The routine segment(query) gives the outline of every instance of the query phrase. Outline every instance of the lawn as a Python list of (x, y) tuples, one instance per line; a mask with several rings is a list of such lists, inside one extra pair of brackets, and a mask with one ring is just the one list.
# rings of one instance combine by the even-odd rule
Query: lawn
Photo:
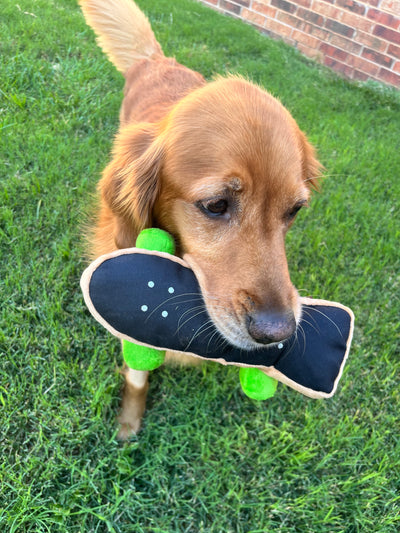
[(142, 433), (127, 444), (117, 443), (115, 421), (121, 384), (119, 343), (89, 317), (80, 295), (79, 278), (85, 266), (82, 251), (82, 227), (99, 174), (108, 160), (112, 138), (116, 130), (123, 80), (98, 49), (74, 0), (2, 0), (0, 27), (0, 281), (1, 314), (0, 341), (0, 530), (5, 532), (98, 533), (148, 533), (375, 532), (394, 533), (400, 529), (400, 359), (399, 354), (400, 134), (400, 93), (372, 84), (359, 86), (346, 82), (281, 43), (276, 43), (240, 22), (224, 17), (191, 0), (140, 0), (166, 53), (211, 78), (215, 73), (238, 72), (264, 85), (287, 106), (314, 143), (327, 172), (321, 190), (289, 234), (287, 246), (292, 278), (303, 294), (340, 301), (354, 309), (356, 326), (353, 348), (336, 396), (329, 400), (310, 400), (280, 384), (275, 398), (262, 403), (247, 399), (240, 390), (237, 370), (212, 364), (190, 369), (161, 368), (152, 374), (149, 405)]

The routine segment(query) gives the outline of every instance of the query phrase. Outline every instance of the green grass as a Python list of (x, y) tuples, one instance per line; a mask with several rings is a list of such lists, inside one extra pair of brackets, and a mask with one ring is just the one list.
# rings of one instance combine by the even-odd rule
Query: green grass
[(327, 175), (322, 190), (288, 236), (288, 254), (294, 282), (309, 295), (342, 301), (353, 308), (357, 319), (354, 345), (337, 394), (332, 400), (312, 401), (281, 385), (274, 399), (257, 404), (241, 394), (237, 370), (212, 364), (200, 369), (163, 368), (153, 373), (145, 426), (139, 438), (121, 446), (114, 437), (121, 382), (117, 369), (121, 362), (119, 345), (87, 314), (80, 294), (79, 278), (84, 266), (80, 223), (99, 174), (107, 161), (122, 94), (123, 79), (103, 57), (73, 0), (3, 0), (0, 21), (0, 294), (1, 300), (0, 357), (0, 530), (5, 532), (244, 533), (269, 532), (397, 532), (400, 527), (399, 257), (400, 139), (400, 93), (374, 85), (354, 86), (305, 59), (283, 44), (271, 41), (240, 22), (223, 17), (190, 0), (141, 0), (165, 52), (211, 78), (215, 73), (240, 72), (265, 86), (283, 101), (318, 148)]

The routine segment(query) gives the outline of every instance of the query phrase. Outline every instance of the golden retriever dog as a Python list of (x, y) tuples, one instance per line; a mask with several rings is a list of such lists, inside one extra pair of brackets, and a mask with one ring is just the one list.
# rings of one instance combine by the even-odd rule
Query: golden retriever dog
[[(294, 333), (301, 316), (301, 307), (298, 294), (290, 279), (285, 252), (285, 235), (301, 207), (308, 205), (311, 190), (316, 186), (320, 168), (314, 150), (288, 111), (265, 90), (239, 77), (231, 76), (207, 83), (201, 75), (164, 56), (146, 17), (131, 0), (79, 0), (84, 16), (97, 35), (98, 43), (125, 79), (124, 97), (120, 113), (120, 129), (115, 140), (111, 161), (105, 169), (99, 184), (99, 203), (90, 243), (90, 256), (96, 257), (119, 248), (133, 247), (139, 231), (152, 225), (169, 231), (176, 240), (178, 254), (188, 262), (198, 278), (207, 310), (216, 327), (229, 342), (247, 350), (286, 339)], [(126, 438), (139, 430), (145, 408), (149, 373), (125, 368), (125, 382), (120, 418), (120, 438)], [(190, 356), (173, 356), (183, 361)]]

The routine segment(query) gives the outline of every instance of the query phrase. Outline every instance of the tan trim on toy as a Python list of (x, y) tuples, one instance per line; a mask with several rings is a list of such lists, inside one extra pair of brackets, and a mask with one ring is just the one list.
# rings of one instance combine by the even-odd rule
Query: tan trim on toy
[[(93, 274), (98, 268), (103, 263), (110, 259), (125, 255), (130, 255), (133, 253), (139, 253), (142, 255), (158, 256), (175, 262), (190, 270), (190, 266), (183, 260), (177, 256), (173, 256), (164, 252), (154, 251), (133, 247), (132, 248), (122, 249), (100, 256), (95, 260), (86, 268), (81, 277), (80, 284), (85, 303), (93, 317), (106, 329), (113, 335), (121, 339), (133, 342), (139, 345), (149, 347), (153, 347), (153, 346), (139, 342), (132, 338), (127, 336), (115, 329), (99, 314), (94, 306), (89, 293), (90, 282)], [(168, 350), (168, 348), (160, 348), (160, 350)]]
[[(354, 329), (354, 315), (351, 309), (340, 303), (320, 299), (316, 299), (305, 297), (300, 297), (301, 306), (306, 305), (314, 306), (318, 305), (336, 307), (343, 309), (350, 317), (350, 327), (348, 337), (346, 343), (346, 351), (332, 390), (330, 393), (314, 390), (303, 386), (295, 382), (283, 374), (272, 366), (266, 367), (255, 365), (246, 365), (233, 362), (229, 362), (222, 358), (216, 358), (210, 359), (191, 352), (182, 352), (164, 347), (156, 347), (161, 351), (168, 351), (178, 353), (182, 353), (207, 361), (217, 362), (224, 365), (228, 365), (258, 368), (269, 376), (281, 382), (306, 396), (315, 399), (330, 398), (335, 394), (340, 379), (348, 356), (353, 335)], [(91, 278), (94, 272), (101, 264), (109, 259), (128, 254), (136, 253), (159, 256), (175, 262), (186, 268), (191, 269), (188, 263), (180, 258), (163, 252), (134, 248), (119, 250), (99, 257), (86, 269), (82, 275), (80, 283), (86, 305), (93, 316), (99, 323), (113, 335), (121, 339), (129, 341), (141, 346), (150, 347), (154, 348), (153, 345), (141, 342), (120, 332), (112, 327), (97, 311), (94, 306), (90, 297), (89, 290)]]

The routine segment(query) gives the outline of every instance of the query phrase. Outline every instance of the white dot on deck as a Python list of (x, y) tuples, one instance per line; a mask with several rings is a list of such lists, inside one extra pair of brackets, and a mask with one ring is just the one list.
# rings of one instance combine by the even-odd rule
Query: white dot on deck
[(163, 318), (166, 318), (168, 316), (168, 312), (166, 311), (162, 311), (162, 313), (161, 313)]
[(173, 287), (169, 287), (168, 290), (169, 293), (171, 294), (175, 292), (175, 289)]
[(155, 285), (156, 284), (152, 281), (149, 281), (148, 283), (148, 287), (153, 288)]
[(148, 306), (146, 305), (142, 305), (141, 308), (142, 311), (145, 312), (148, 310)]
[(278, 346), (279, 349), (282, 349), (283, 347), (283, 343), (279, 343)]

